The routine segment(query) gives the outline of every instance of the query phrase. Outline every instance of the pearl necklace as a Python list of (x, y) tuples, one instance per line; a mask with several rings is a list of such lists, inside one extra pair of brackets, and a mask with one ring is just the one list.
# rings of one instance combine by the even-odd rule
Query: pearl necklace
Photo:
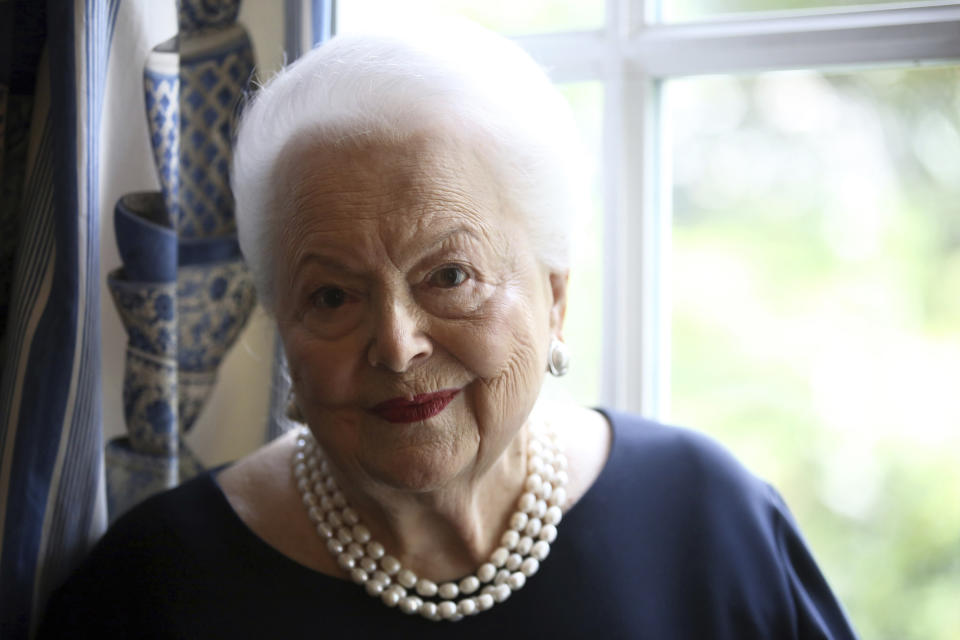
[(396, 607), (408, 614), (419, 614), (427, 619), (458, 621), (465, 616), (474, 615), (504, 601), (538, 571), (540, 564), (548, 555), (562, 516), (562, 507), (566, 499), (567, 461), (558, 444), (556, 434), (545, 429), (532, 430), (528, 453), (527, 474), (522, 495), (497, 548), (475, 573), (455, 582), (435, 583), (402, 566), (394, 556), (386, 554), (383, 545), (373, 539), (355, 511), (350, 507), (329, 471), (329, 465), (309, 429), (301, 426), (292, 460), (293, 474), (309, 517), (327, 548), (354, 582), (365, 587), (368, 594), (380, 598), (388, 607)]

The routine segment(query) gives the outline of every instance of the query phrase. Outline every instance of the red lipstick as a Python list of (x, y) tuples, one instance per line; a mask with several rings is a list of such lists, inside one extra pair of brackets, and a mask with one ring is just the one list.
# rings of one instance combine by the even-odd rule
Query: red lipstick
[(411, 398), (403, 397), (393, 398), (380, 403), (371, 408), (370, 412), (391, 423), (411, 423), (425, 420), (440, 413), (453, 399), (459, 393), (461, 389), (451, 389), (433, 393), (419, 394)]

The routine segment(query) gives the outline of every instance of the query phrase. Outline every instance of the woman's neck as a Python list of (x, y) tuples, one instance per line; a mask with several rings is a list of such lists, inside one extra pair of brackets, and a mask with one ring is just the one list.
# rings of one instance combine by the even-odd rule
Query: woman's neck
[[(526, 438), (514, 440), (502, 456), (503, 469), (492, 468), (471, 485), (464, 483), (460, 494), (441, 492), (421, 495), (404, 508), (387, 511), (374, 502), (361, 513), (375, 537), (407, 566), (424, 577), (440, 581), (462, 576), (475, 570), (498, 544), (525, 480)], [(295, 483), (291, 481), (290, 463), (295, 447), (296, 433), (292, 432), (221, 472), (216, 478), (235, 513), (263, 541), (291, 559), (316, 571), (346, 579), (347, 575), (327, 549), (307, 514)], [(564, 511), (577, 502), (597, 478), (606, 462), (611, 442), (609, 425), (600, 414), (586, 409), (566, 407), (552, 423), (566, 446), (570, 474)]]
[(348, 500), (371, 532), (374, 539), (380, 541), (391, 555), (420, 576), (436, 581), (456, 579), (476, 570), (497, 546), (515, 508), (526, 477), (526, 453), (528, 430), (524, 426), (508, 444), (505, 450), (486, 468), (470, 467), (441, 489), (413, 493), (383, 486), (341, 487)]

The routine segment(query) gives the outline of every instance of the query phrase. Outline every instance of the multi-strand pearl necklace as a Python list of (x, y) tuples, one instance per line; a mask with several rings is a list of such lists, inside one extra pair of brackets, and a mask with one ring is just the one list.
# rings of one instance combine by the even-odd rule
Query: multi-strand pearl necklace
[(550, 544), (555, 540), (566, 496), (567, 461), (558, 444), (556, 435), (543, 429), (532, 430), (528, 449), (527, 474), (522, 495), (497, 548), (475, 573), (460, 580), (440, 584), (418, 576), (385, 551), (384, 546), (371, 538), (370, 532), (347, 502), (329, 471), (329, 465), (309, 430), (301, 426), (292, 462), (293, 474), (309, 517), (330, 552), (355, 583), (365, 587), (368, 594), (380, 598), (388, 607), (397, 607), (407, 614), (419, 614), (427, 619), (456, 621), (489, 609), (523, 587), (527, 579), (534, 575), (550, 551)]

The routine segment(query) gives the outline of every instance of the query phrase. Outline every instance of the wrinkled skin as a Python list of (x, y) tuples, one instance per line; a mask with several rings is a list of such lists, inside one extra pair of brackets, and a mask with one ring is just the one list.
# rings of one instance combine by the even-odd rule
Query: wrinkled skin
[[(547, 270), (534, 255), (521, 220), (499, 194), (495, 174), (477, 158), (468, 142), (455, 136), (424, 135), (391, 147), (357, 145), (346, 150), (302, 149), (294, 154), (288, 216), (272, 248), (278, 260), (275, 275), (276, 313), (299, 407), (330, 460), (345, 492), (375, 531), (410, 557), (421, 554), (410, 542), (427, 522), (458, 548), (444, 564), (455, 576), (490, 551), (491, 541), (510, 511), (524, 477), (525, 422), (541, 388), (550, 336), (559, 335), (564, 310), (566, 275)], [(405, 424), (389, 423), (369, 410), (384, 400), (446, 389), (462, 390), (442, 412), (424, 421)]]

